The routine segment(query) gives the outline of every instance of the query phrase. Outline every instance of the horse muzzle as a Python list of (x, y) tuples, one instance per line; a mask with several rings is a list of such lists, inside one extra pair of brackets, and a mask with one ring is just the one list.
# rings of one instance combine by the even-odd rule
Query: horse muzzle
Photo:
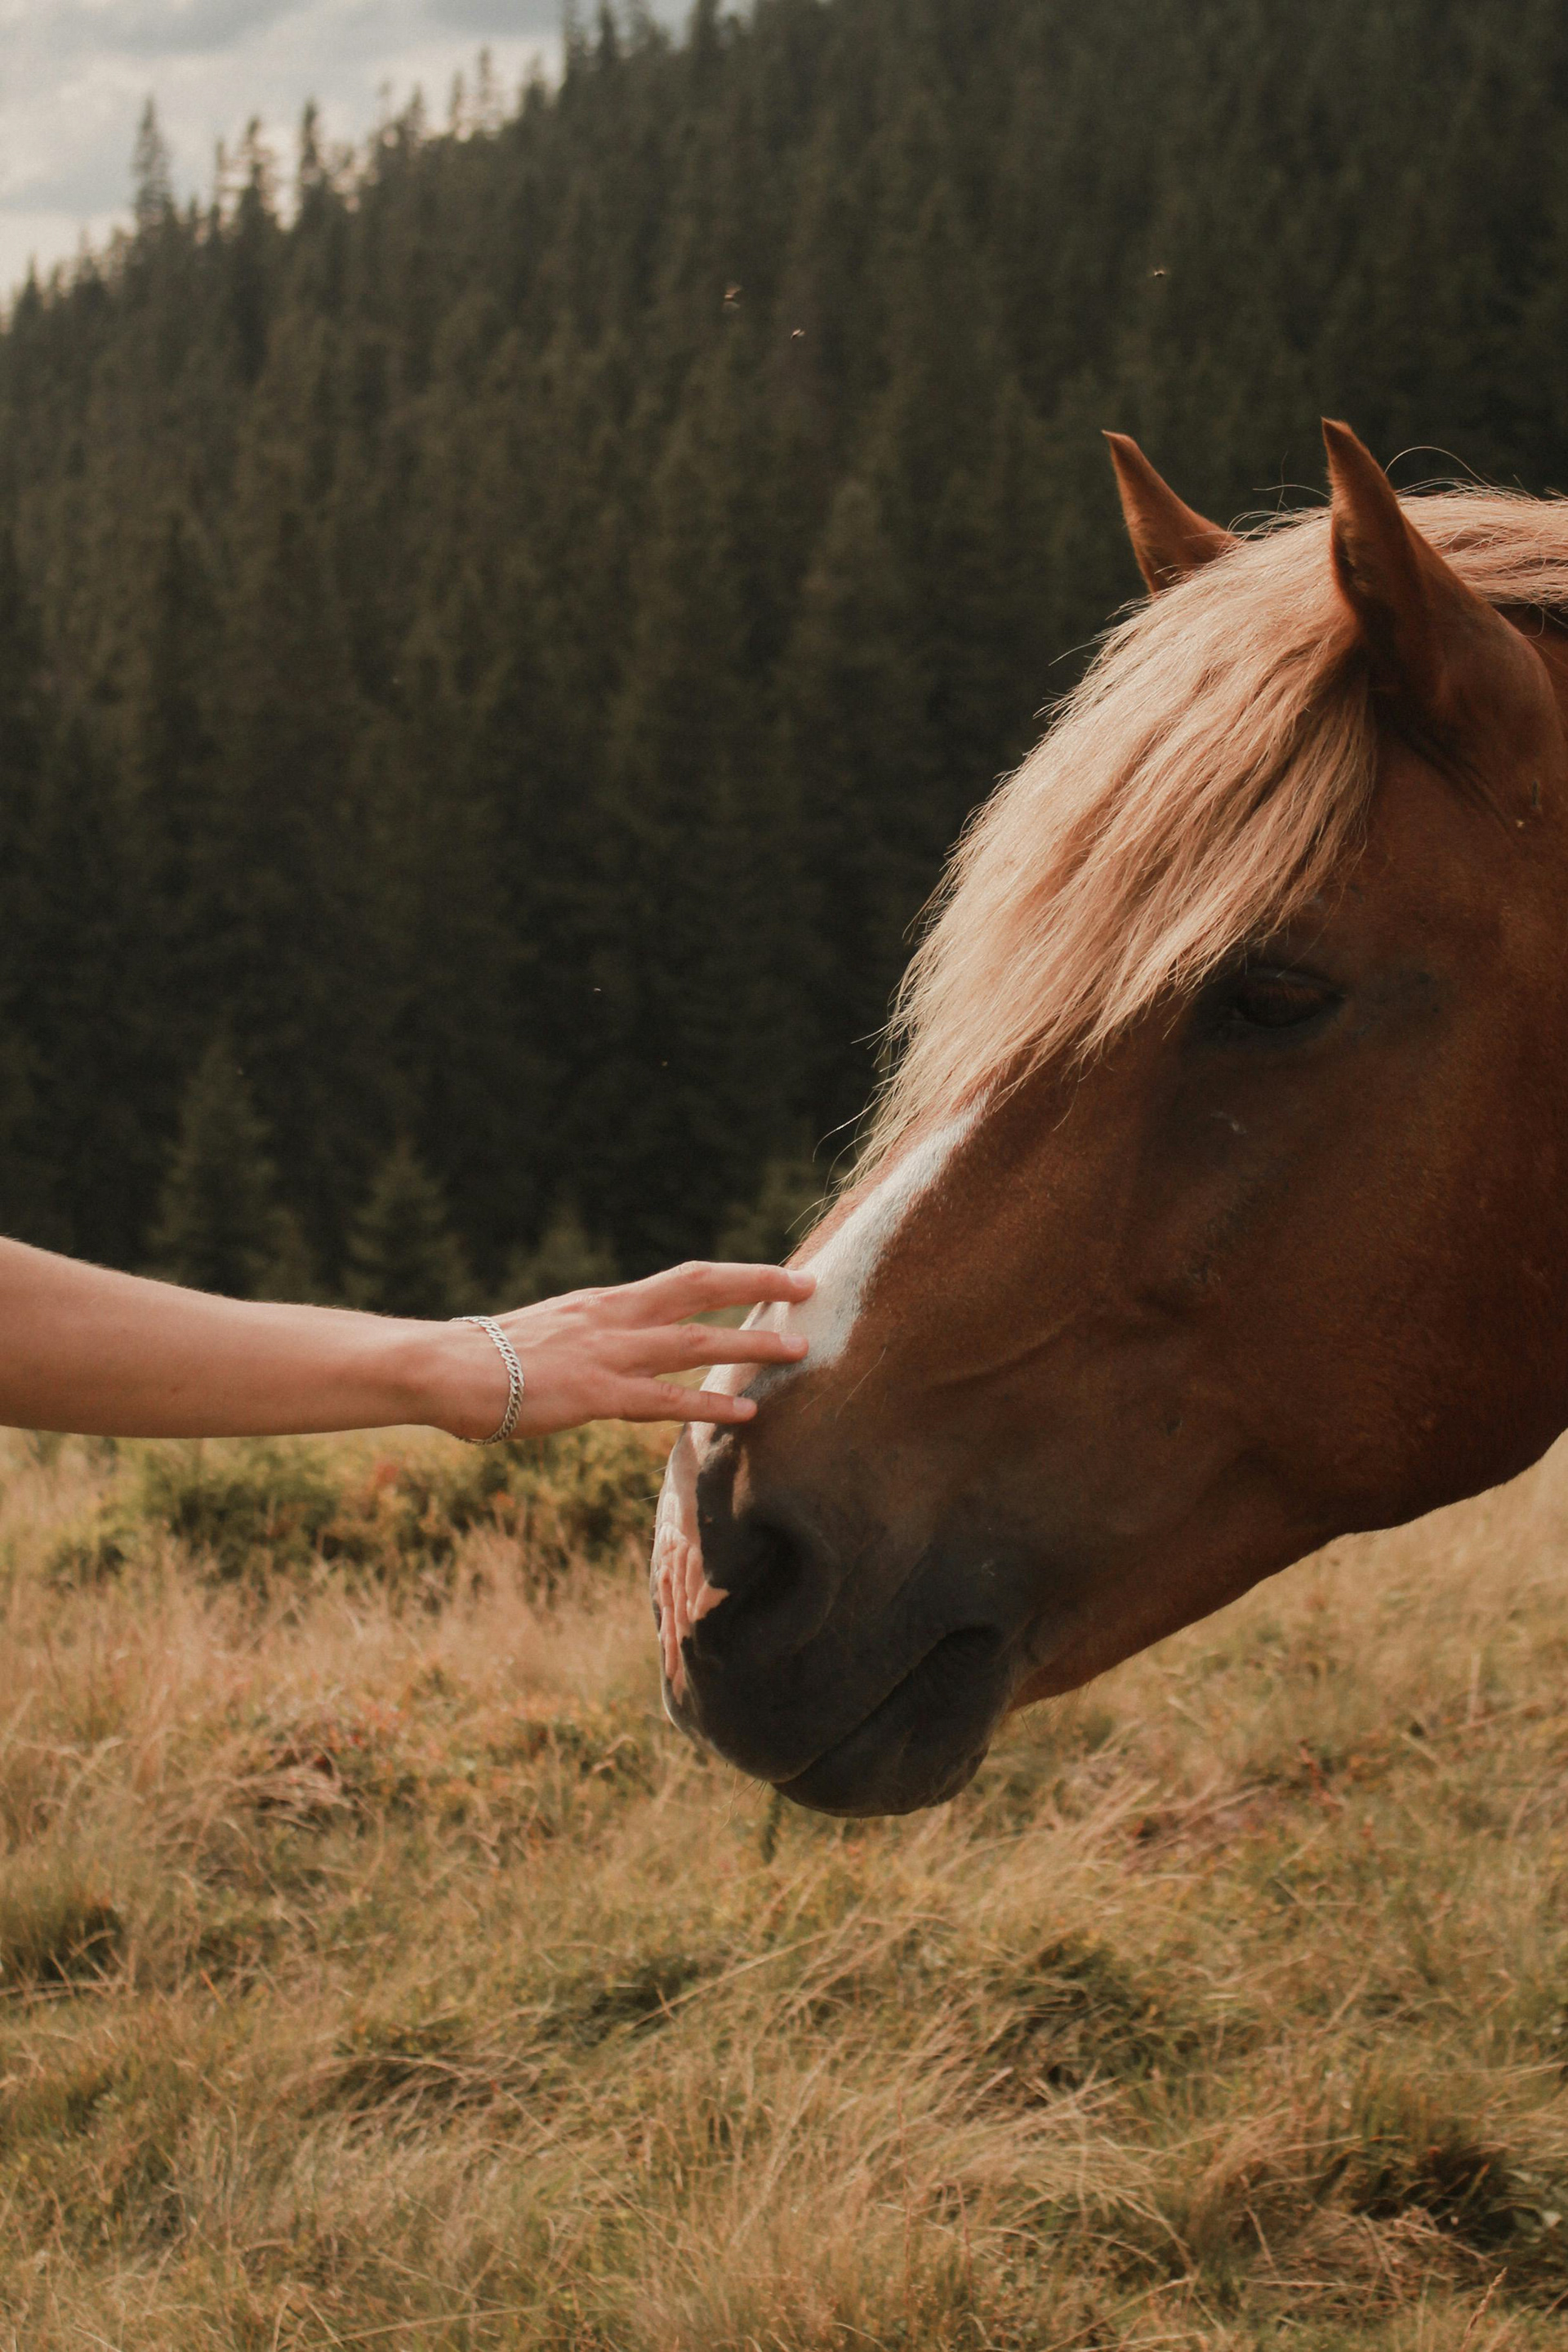
[(650, 1584), (661, 1643), (666, 1706), (674, 1723), (733, 1764), (805, 1807), (838, 1815), (900, 1814), (947, 1801), (972, 1779), (1026, 1670), (1026, 1602), (1038, 1582), (1002, 1548), (976, 1548), (970, 1538), (921, 1547), (905, 1562), (856, 1539), (838, 1514), (797, 1496), (773, 1494), (735, 1506), (737, 1448), (734, 1439), (695, 1440), (688, 1431), (675, 1446), (661, 1497)]

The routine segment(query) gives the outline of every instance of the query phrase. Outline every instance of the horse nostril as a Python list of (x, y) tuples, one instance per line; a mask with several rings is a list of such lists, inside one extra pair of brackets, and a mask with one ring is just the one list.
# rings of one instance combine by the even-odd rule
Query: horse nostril
[(699, 1532), (706, 1576), (725, 1596), (723, 1603), (702, 1619), (692, 1633), (698, 1657), (717, 1661), (760, 1642), (781, 1656), (802, 1644), (816, 1630), (830, 1605), (833, 1581), (823, 1549), (783, 1510), (755, 1507), (732, 1509), (733, 1474), (709, 1478), (705, 1472), (699, 1489)]
[(738, 1617), (781, 1614), (803, 1583), (806, 1569), (805, 1551), (799, 1538), (785, 1527), (748, 1514), (738, 1522), (732, 1521), (718, 1563), (709, 1563), (710, 1580), (721, 1584), (727, 1594), (726, 1606)]

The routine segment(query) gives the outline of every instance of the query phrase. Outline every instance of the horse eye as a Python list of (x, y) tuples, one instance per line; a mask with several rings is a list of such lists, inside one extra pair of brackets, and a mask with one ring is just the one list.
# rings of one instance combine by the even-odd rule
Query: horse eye
[(1338, 1001), (1337, 992), (1324, 982), (1302, 972), (1254, 967), (1238, 974), (1226, 992), (1226, 1013), (1230, 1021), (1250, 1029), (1277, 1031), (1298, 1027), (1320, 1016)]

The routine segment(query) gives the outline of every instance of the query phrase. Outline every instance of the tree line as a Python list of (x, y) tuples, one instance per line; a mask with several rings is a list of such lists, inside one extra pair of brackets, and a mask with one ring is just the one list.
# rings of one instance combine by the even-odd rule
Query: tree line
[(1188, 498), (1222, 517), (1318, 493), (1317, 415), (1342, 413), (1411, 481), (1466, 467), (1542, 491), (1568, 475), (1568, 16), (1547, 0), (767, 0), (735, 17), (701, 0), (678, 39), (635, 6), (568, 20), (564, 74), (504, 98), (483, 70), (437, 125), (416, 102), (354, 153), (331, 150), (308, 110), (288, 204), (254, 133), (204, 202), (178, 205), (151, 113), (135, 153), (133, 231), (16, 299), (0, 335), (0, 1227), (44, 1243), (227, 1287), (440, 1306), (728, 1247), (780, 1250), (876, 1081), (879, 1031), (920, 909), (966, 813), (1026, 748), (1103, 619), (1133, 590), (1099, 428), (1132, 430)]

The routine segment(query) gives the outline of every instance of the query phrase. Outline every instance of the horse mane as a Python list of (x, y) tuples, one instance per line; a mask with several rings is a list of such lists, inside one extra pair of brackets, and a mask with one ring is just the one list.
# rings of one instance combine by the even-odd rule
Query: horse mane
[[(1273, 519), (1241, 538), (1234, 549), (1110, 627), (1081, 683), (1061, 702), (1039, 744), (974, 814), (952, 858), (897, 999), (889, 1032), (896, 1057), (874, 1113), (857, 1181), (917, 1130), (1062, 1055), (1088, 1059), (1161, 1000), (1185, 994), (1252, 940), (1287, 921), (1331, 879), (1363, 835), (1375, 780), (1378, 735), (1364, 660), (1331, 576), (1326, 508)], [(1568, 615), (1568, 501), (1462, 487), (1403, 499), (1415, 524), (1472, 587), (1495, 604)]]

